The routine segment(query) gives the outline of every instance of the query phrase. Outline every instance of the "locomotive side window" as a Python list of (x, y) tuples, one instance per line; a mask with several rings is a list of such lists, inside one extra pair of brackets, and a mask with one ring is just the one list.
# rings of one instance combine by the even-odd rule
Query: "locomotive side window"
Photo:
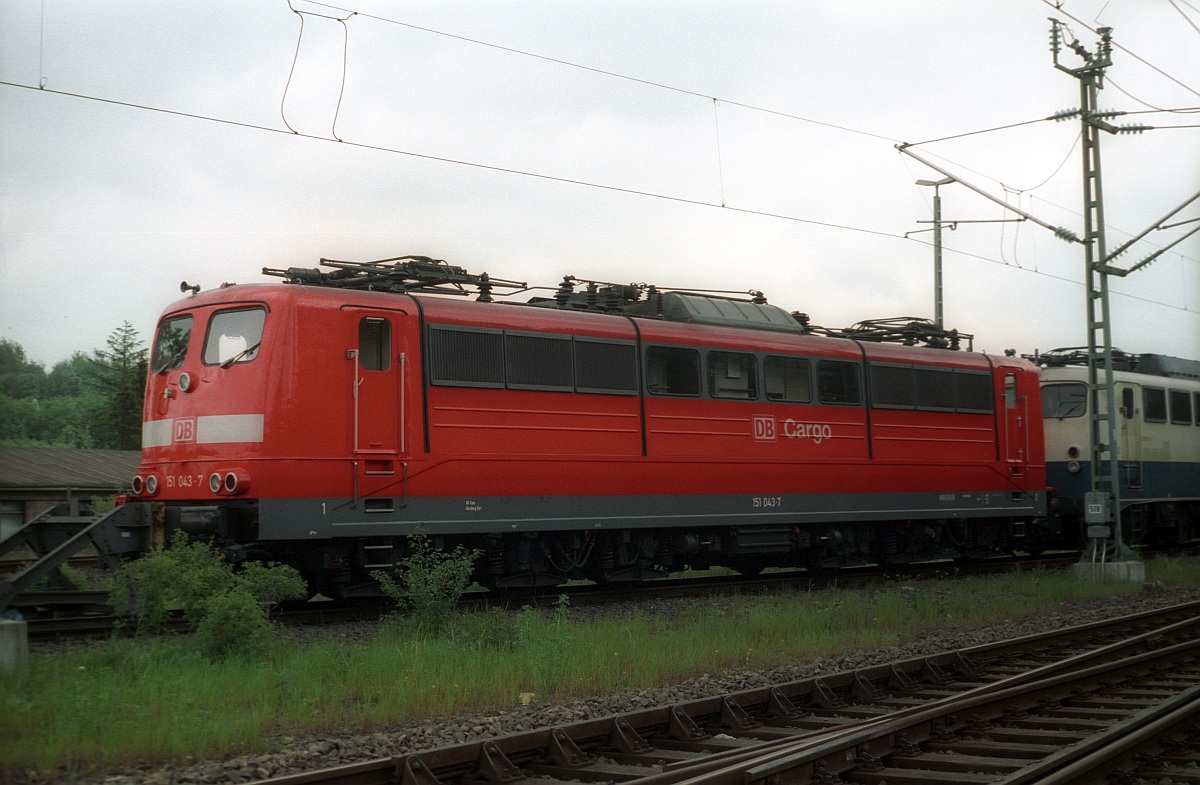
[(1192, 417), (1191, 396), (1187, 391), (1171, 390), (1168, 392), (1170, 408), (1170, 418), (1172, 423), (1188, 425), (1192, 425)]
[(715, 398), (726, 398), (748, 400), (757, 399), (757, 365), (755, 356), (751, 354), (720, 351), (710, 351), (708, 355), (708, 373), (709, 395)]
[(916, 367), (914, 371), (914, 377), (917, 409), (929, 411), (955, 411), (955, 390), (953, 382), (953, 373), (952, 369)]
[(165, 320), (160, 326), (156, 337), (154, 353), (151, 365), (152, 372), (159, 373), (180, 368), (184, 361), (193, 326), (193, 318), (190, 314)]
[(1166, 392), (1163, 388), (1143, 387), (1144, 419), (1147, 422), (1163, 423), (1167, 422), (1167, 415)]
[(1193, 393), (1193, 410), (1195, 417), (1195, 424), (1200, 427), (1200, 392)]
[(360, 321), (359, 330), (359, 360), (361, 369), (369, 371), (386, 371), (390, 369), (391, 351), (391, 325), (386, 319), (365, 317)]
[(700, 355), (697, 350), (679, 347), (659, 346), (649, 346), (646, 351), (646, 379), (647, 389), (651, 394), (662, 395), (699, 396), (701, 388), (700, 381)]
[(914, 376), (913, 367), (873, 363), (870, 366), (871, 394), (872, 406), (879, 408), (892, 408), (911, 409), (915, 406)]
[(572, 341), (569, 335), (505, 333), (506, 378), (508, 387), (516, 389), (534, 389), (570, 392), (574, 390)]
[(870, 394), (872, 408), (911, 409), (926, 411), (992, 413), (991, 375), (987, 373), (943, 368), (872, 363), (869, 367), (871, 385)]
[(850, 362), (823, 360), (818, 362), (818, 380), (819, 398), (822, 403), (857, 405), (862, 404), (859, 364)]
[(504, 337), (501, 331), (487, 331), (454, 327), (449, 325), (431, 325), (429, 329), (430, 381), (435, 384), (458, 386), (505, 387), (504, 353)]
[(210, 320), (203, 353), (203, 364), (228, 366), (237, 363), (249, 362), (256, 358), (261, 344), (263, 328), (266, 316), (265, 308), (256, 307), (216, 312)]
[(778, 356), (767, 356), (764, 360), (764, 388), (766, 399), (773, 401), (807, 403), (812, 402), (811, 361), (803, 358)]
[(1065, 384), (1049, 384), (1041, 387), (1042, 399), (1042, 413), (1044, 419), (1062, 419), (1080, 417), (1086, 414), (1088, 397), (1086, 385), (1078, 383), (1069, 383)]
[(574, 358), (576, 386), (579, 392), (621, 394), (637, 394), (637, 365), (636, 350), (633, 343), (622, 343), (577, 337), (574, 342)]
[(573, 337), (569, 335), (460, 327), (453, 325), (429, 325), (429, 380), (434, 385), (485, 387), (548, 391), (636, 395), (638, 374), (636, 349), (633, 342), (610, 339)]
[(956, 369), (954, 375), (955, 406), (957, 411), (989, 414), (993, 413), (992, 378), (988, 372), (973, 372)]

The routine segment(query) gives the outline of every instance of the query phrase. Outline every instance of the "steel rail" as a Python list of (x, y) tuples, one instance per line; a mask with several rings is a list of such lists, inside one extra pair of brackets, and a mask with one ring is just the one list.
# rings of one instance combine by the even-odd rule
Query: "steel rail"
[[(784, 777), (802, 766), (822, 762), (826, 771), (838, 772), (829, 766), (848, 750), (884, 746), (877, 743), (884, 741), (888, 750), (895, 749), (895, 739), (902, 734), (912, 734), (908, 739), (918, 738), (922, 727), (932, 728), (938, 724), (948, 731), (966, 724), (961, 719), (955, 722), (955, 716), (965, 712), (990, 710), (1002, 716), (1006, 707), (1020, 705), (1019, 700), (1042, 696), (1052, 690), (1061, 695), (1069, 694), (1069, 687), (1082, 684), (1094, 684), (1099, 678), (1119, 674), (1141, 665), (1175, 655), (1200, 652), (1200, 641), (1190, 640), (1162, 649), (1143, 653), (1068, 673), (1060, 673), (993, 692), (974, 691), (974, 695), (939, 701), (899, 718), (888, 717), (848, 731), (833, 731), (828, 736), (805, 740), (784, 754), (723, 770), (720, 777), (702, 776), (681, 780), (676, 785), (747, 785), (772, 781), (772, 777)], [(1090, 745), (1074, 745), (1035, 765), (1036, 775), (1007, 778), (1001, 781), (1014, 784), (1034, 781), (1066, 763), (1073, 763), (1092, 750)], [(1106, 733), (1099, 746), (1108, 743)]]
[[(793, 746), (803, 748), (815, 743), (845, 738), (939, 710), (948, 707), (961, 708), (974, 699), (1021, 688), (1030, 684), (1042, 684), (1066, 671), (1074, 671), (1091, 663), (1118, 655), (1124, 650), (1136, 648), (1179, 632), (1200, 626), (1200, 616), (1191, 616), (1180, 621), (1147, 631), (1129, 638), (984, 685), (922, 705), (893, 712), (884, 717), (851, 722), (832, 730), (790, 739), (782, 739), (755, 747), (714, 755), (699, 764), (684, 763), (664, 766), (664, 774), (638, 779), (639, 785), (680, 785), (692, 781), (698, 773), (723, 767), (727, 764), (739, 765), (757, 759), (763, 765), (775, 756), (787, 756)], [(959, 651), (969, 660), (969, 654), (995, 650), (996, 645), (989, 644)], [(1046, 633), (1020, 640), (1028, 642), (1047, 639), (1055, 633)], [(1126, 618), (1126, 623), (1152, 617), (1154, 612)], [(1075, 629), (1079, 631), (1102, 628), (1102, 622)], [(1188, 604), (1174, 609), (1199, 608), (1200, 604)], [(1007, 647), (1008, 641), (998, 645)]]
[[(1170, 651), (1186, 651), (1195, 648), (1198, 602), (1117, 619), (865, 669), (658, 708), (428, 751), (264, 780), (275, 785), (307, 785), (311, 783), (397, 783), (401, 785), (437, 785), (442, 782), (484, 780), (503, 784), (523, 777), (517, 763), (545, 776), (569, 779), (602, 777), (619, 782), (636, 781), (637, 785), (745, 785), (755, 776), (765, 782), (785, 771), (789, 782), (796, 769), (828, 757), (845, 757), (847, 748), (890, 749), (902, 727), (927, 729), (973, 707), (998, 706), (1056, 684), (1077, 683), (1078, 679), (1153, 659), (1163, 651), (1140, 652), (1120, 665), (1094, 663), (1119, 656), (1124, 651), (1162, 645), (1180, 636), (1186, 639)], [(802, 715), (787, 697), (809, 696), (810, 701), (837, 692), (873, 697), (874, 682), (898, 678), (902, 693), (924, 704), (876, 714), (856, 722), (848, 717), (831, 731), (797, 728)], [(1040, 665), (1014, 663), (1017, 654), (1034, 660), (1055, 646), (1088, 646), (1086, 651)], [(988, 658), (1018, 672), (989, 681), (971, 664)], [(700, 729), (697, 720), (711, 726), (716, 723), (745, 738), (720, 740)], [(1133, 628), (1137, 632), (1110, 644), (1097, 640), (1102, 633)], [(943, 674), (952, 671), (962, 675), (967, 687), (948, 697), (954, 688)], [(745, 708), (774, 717), (774, 729), (748, 717)], [(649, 729), (657, 746), (651, 746), (638, 734)], [(687, 760), (703, 749), (712, 754), (698, 761)], [(597, 764), (594, 751), (613, 763)], [(843, 705), (842, 714), (853, 714), (855, 707)], [(654, 772), (647, 775), (644, 767), (655, 762)], [(918, 686), (924, 673), (932, 677)], [(667, 728), (668, 740), (658, 732)]]

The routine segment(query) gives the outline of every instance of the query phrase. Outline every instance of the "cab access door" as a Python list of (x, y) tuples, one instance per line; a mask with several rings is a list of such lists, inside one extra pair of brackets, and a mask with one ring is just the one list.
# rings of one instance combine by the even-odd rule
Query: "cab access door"
[(1142, 413), (1137, 404), (1143, 395), (1139, 385), (1119, 383), (1116, 391), (1119, 416), (1118, 420), (1120, 435), (1120, 473), (1123, 478), (1125, 488), (1129, 490), (1142, 490), (1142, 474), (1143, 448), (1141, 431)]
[(997, 414), (1001, 457), (1006, 466), (1009, 478), (1015, 486), (1024, 489), (1027, 485), (1027, 469), (1031, 456), (1030, 429), (1030, 391), (1027, 386), (1036, 382), (1035, 378), (1010, 367), (1000, 366), (997, 371), (1000, 388), (1000, 409)]
[(406, 384), (409, 374), (409, 354), (401, 326), (406, 316), (405, 312), (348, 308), (344, 311), (353, 319), (351, 344), (346, 354), (350, 370), (348, 382), (350, 388), (352, 452), (369, 474), (395, 470), (394, 462), (409, 450)]

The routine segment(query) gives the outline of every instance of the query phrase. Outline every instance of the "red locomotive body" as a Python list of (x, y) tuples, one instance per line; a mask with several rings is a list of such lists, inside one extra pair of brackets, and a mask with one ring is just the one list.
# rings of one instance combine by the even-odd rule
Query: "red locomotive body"
[(323, 594), (344, 594), (403, 556), (406, 536), (421, 531), (448, 548), (459, 542), (484, 551), (476, 577), (488, 586), (546, 585), (577, 577), (611, 580), (644, 578), (680, 568), (725, 564), (749, 573), (771, 565), (829, 566), (870, 561), (912, 561), (946, 554), (1039, 549), (1046, 502), (1037, 369), (1021, 359), (814, 335), (792, 316), (763, 302), (659, 292), (612, 307), (583, 307), (577, 295), (521, 305), (320, 285), (225, 286), (173, 304), (160, 321), (147, 388), (142, 466), (134, 486), (139, 500), (162, 503), (167, 524), (219, 543), (231, 558), (268, 558), (296, 565)]

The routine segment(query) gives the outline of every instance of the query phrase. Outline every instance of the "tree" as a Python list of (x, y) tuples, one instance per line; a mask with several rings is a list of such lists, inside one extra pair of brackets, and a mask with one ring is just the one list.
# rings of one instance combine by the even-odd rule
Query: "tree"
[(54, 365), (47, 378), (45, 389), (45, 396), (50, 398), (61, 397), (76, 397), (85, 393), (87, 386), (87, 379), (91, 370), (91, 359), (85, 352), (75, 351), (69, 359), (61, 361)]
[(98, 446), (112, 449), (137, 450), (141, 445), (142, 405), (147, 374), (148, 352), (139, 339), (137, 331), (126, 321), (107, 338), (107, 350), (99, 349), (94, 352), (86, 382), (89, 387), (100, 395), (99, 411), (100, 421), (97, 425)]
[(35, 398), (42, 396), (46, 380), (46, 374), (42, 365), (27, 359), (23, 348), (18, 343), (5, 339), (0, 339), (0, 393), (14, 399)]
[(32, 398), (12, 398), (0, 392), (0, 444), (7, 446), (42, 446), (35, 435), (36, 431), (36, 421), (39, 416), (38, 402)]

